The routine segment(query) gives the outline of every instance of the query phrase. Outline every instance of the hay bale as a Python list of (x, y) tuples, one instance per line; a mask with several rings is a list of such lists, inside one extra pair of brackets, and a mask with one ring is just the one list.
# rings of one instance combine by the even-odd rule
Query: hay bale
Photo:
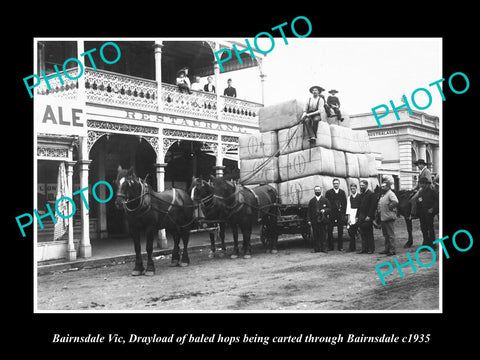
[[(316, 135), (317, 137), (314, 146), (322, 146), (322, 147), (330, 149), (332, 147), (330, 127), (327, 122), (322, 120), (323, 121), (319, 121), (317, 130)], [(310, 143), (306, 137), (304, 137), (303, 140), (303, 148), (304, 150), (310, 148)]]
[(278, 144), (277, 135), (273, 130), (269, 132), (253, 134), (243, 134), (239, 136), (239, 155), (240, 159), (247, 159), (262, 158), (272, 156), (277, 152), (278, 148)]
[(281, 204), (292, 205), (308, 205), (309, 200), (315, 195), (313, 190), (316, 185), (319, 185), (323, 187), (323, 181), (321, 175), (314, 175), (298, 179), (282, 182), (278, 184), (278, 191), (279, 197)]
[(289, 180), (317, 174), (322, 175), (335, 175), (335, 162), (333, 152), (332, 150), (317, 146), (307, 150), (298, 151), (296, 152), (279, 156), (279, 173), (281, 181), (285, 181)]
[(280, 155), (286, 154), (302, 150), (303, 148), (302, 141), (303, 143), (303, 123), (289, 128), (283, 129), (278, 131), (278, 146)]
[[(349, 114), (345, 111), (341, 109), (340, 109), (342, 116), (344, 120), (343, 121), (339, 121), (336, 116), (327, 118), (327, 120), (328, 124), (341, 126), (350, 128), (350, 118)], [(332, 113), (334, 114), (333, 111), (332, 109)]]
[(356, 178), (360, 177), (360, 172), (359, 165), (357, 157), (357, 154), (349, 153), (350, 152), (345, 152), (346, 163), (347, 171), (347, 177), (352, 177)]
[(335, 176), (342, 177), (346, 177), (347, 175), (347, 170), (345, 154), (343, 151), (333, 150), (331, 150), (333, 154), (334, 160), (334, 170), (335, 170), (333, 174)]
[(367, 153), (371, 152), (370, 149), (370, 143), (367, 131), (365, 130), (352, 130), (352, 137), (356, 147), (357, 147), (355, 152), (362, 153)]
[[(271, 157), (273, 158), (251, 159), (240, 160), (240, 180), (243, 185), (257, 184), (261, 184), (274, 183), (279, 181), (278, 164), (278, 157)], [(265, 164), (260, 170), (258, 169)]]
[(362, 177), (369, 177), (370, 175), (370, 165), (369, 160), (366, 154), (355, 154), (357, 158), (359, 167), (359, 176)]
[(330, 125), (332, 149), (350, 152), (353, 152), (353, 133), (352, 129), (346, 127), (335, 125)]
[[(244, 186), (250, 189), (253, 189), (258, 187), (262, 185), (258, 184), (250, 184), (248, 185), (249, 184), (245, 185)], [(277, 192), (278, 190), (278, 184), (276, 183), (269, 183), (266, 185), (269, 185), (273, 187)]]
[(261, 132), (273, 131), (292, 127), (297, 124), (300, 120), (304, 110), (304, 102), (295, 99), (283, 102), (273, 105), (259, 108), (259, 128)]
[(375, 159), (375, 156), (372, 154), (365, 154), (366, 157), (368, 162), (368, 175), (369, 177), (378, 175), (377, 162)]

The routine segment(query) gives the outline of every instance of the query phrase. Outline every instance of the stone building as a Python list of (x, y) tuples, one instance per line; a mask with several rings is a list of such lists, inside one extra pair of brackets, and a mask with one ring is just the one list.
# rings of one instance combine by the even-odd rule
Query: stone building
[(417, 159), (424, 159), (428, 164), (429, 169), (436, 175), (440, 173), (440, 156), (439, 149), (440, 137), (439, 133), (440, 123), (439, 117), (426, 114), (426, 113), (414, 110), (410, 114), (407, 108), (402, 108), (398, 110), (400, 120), (397, 120), (393, 111), (381, 120), (382, 127), (380, 129), (372, 113), (350, 115), (351, 127), (355, 129), (367, 130), (373, 151), (380, 154), (379, 174), (391, 174), (395, 181), (395, 189), (412, 189), (416, 184), (419, 169), (413, 164)]
[[(34, 205), (42, 219), (43, 228), (38, 225), (33, 229), (37, 247), (37, 261), (61, 258), (72, 260), (93, 255), (90, 239), (98, 239), (124, 234), (126, 230), (122, 212), (116, 210), (112, 201), (102, 204), (92, 199), (91, 188), (100, 180), (107, 181), (114, 189), (118, 166), (134, 168), (138, 176), (145, 178), (159, 191), (173, 187), (187, 189), (193, 176), (225, 175), (238, 176), (238, 135), (258, 131), (258, 110), (263, 104), (222, 95), (225, 83), (219, 83), (219, 68), (213, 53), (222, 48), (231, 48), (233, 42), (222, 39), (194, 40), (148, 39), (141, 41), (70, 39), (63, 40), (35, 39), (35, 74), (45, 73), (50, 85), (50, 90), (43, 78), (39, 86), (33, 89), (35, 114), (34, 159), (34, 175), (37, 180)], [(74, 196), (77, 212), (69, 220), (68, 233), (53, 242), (53, 221), (48, 214), (47, 203), (54, 210), (59, 162), (64, 162), (68, 181), (67, 195), (71, 197), (75, 191), (88, 187), (90, 208), (86, 209), (79, 195)], [(177, 70), (189, 67), (189, 77), (200, 76), (204, 84), (207, 76), (213, 76), (216, 93), (200, 91), (180, 92), (175, 82)], [(255, 82), (263, 89), (262, 54), (256, 52), (254, 60), (247, 52), (241, 54), (242, 64), (234, 57), (223, 64), (226, 72), (239, 72), (246, 68), (257, 67), (259, 71)], [(103, 44), (112, 41), (121, 49), (121, 59), (112, 64), (103, 61), (98, 52)], [(103, 48), (105, 59), (114, 59), (117, 55), (113, 46)], [(71, 78), (66, 77), (62, 70), (65, 59), (78, 58), (82, 65), (70, 60), (66, 69)], [(98, 198), (105, 198), (106, 186), (98, 186)], [(91, 58), (78, 55), (95, 48)], [(55, 64), (63, 75), (61, 80), (55, 70)], [(83, 66), (84, 73), (72, 81), (79, 73)], [(240, 51), (242, 44), (236, 43)]]

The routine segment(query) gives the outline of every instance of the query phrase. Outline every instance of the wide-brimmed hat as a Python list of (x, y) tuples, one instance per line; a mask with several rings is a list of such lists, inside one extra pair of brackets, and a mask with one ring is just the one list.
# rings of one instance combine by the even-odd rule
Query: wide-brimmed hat
[(331, 90), (327, 93), (331, 93), (329, 94), (336, 95), (334, 94), (338, 93), (338, 91), (334, 89)]
[(184, 67), (180, 69), (177, 71), (177, 77), (180, 73), (184, 73), (186, 76), (186, 73), (189, 69), (187, 67)]
[(318, 89), (320, 93), (325, 90), (325, 89), (319, 86), (315, 85), (313, 86), (308, 90), (312, 93), (313, 93), (313, 89), (317, 88)]
[(417, 166), (420, 164), (427, 165), (427, 164), (424, 159), (419, 159), (414, 162), (412, 163)]

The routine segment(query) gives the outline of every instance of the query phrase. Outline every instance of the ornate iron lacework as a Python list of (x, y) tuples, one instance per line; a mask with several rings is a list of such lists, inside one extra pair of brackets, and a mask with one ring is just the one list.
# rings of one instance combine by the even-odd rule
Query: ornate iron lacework
[(234, 136), (222, 135), (221, 138), (222, 142), (226, 142), (238, 144), (239, 140), (239, 138)]
[[(63, 71), (59, 73), (63, 75), (62, 78), (63, 84), (61, 83), (59, 78), (55, 76), (49, 79), (48, 83), (50, 86), (50, 91), (45, 81), (41, 81), (40, 85), (36, 89), (36, 94), (41, 95), (48, 95), (53, 97), (74, 100), (76, 100), (77, 96), (78, 88), (78, 80), (72, 80), (66, 77)], [(67, 70), (70, 77), (75, 77), (78, 73), (78, 68), (72, 68)]]
[(117, 123), (93, 120), (87, 120), (87, 126), (91, 128), (108, 130), (115, 131), (120, 131), (136, 133), (153, 134), (158, 134), (158, 128), (145, 126)]
[(135, 77), (101, 70), (94, 71), (87, 68), (84, 75), (85, 79), (85, 90), (88, 101), (103, 104), (108, 104), (139, 109), (152, 110), (157, 111), (157, 86), (155, 81)]
[(214, 142), (204, 142), (202, 147), (201, 150), (204, 151), (211, 151), (216, 154), (217, 153), (218, 143)]
[[(87, 148), (89, 153), (95, 142), (98, 141), (102, 136), (110, 134), (106, 132), (104, 132), (91, 130), (87, 130)], [(158, 139), (159, 138), (150, 136), (140, 135), (140, 137), (149, 143), (152, 147), (158, 156), (159, 152), (159, 144)]]
[(199, 132), (194, 132), (181, 130), (177, 130), (164, 128), (163, 131), (163, 135), (168, 136), (182, 138), (198, 140), (205, 140), (216, 141), (218, 140), (218, 136), (214, 134), (203, 133)]
[(68, 158), (68, 149), (63, 147), (57, 147), (49, 145), (38, 145), (37, 148), (37, 155), (40, 159), (42, 157), (59, 158)]
[(98, 139), (105, 135), (107, 135), (107, 132), (103, 132), (90, 130), (87, 130), (87, 148), (88, 154), (95, 143)]
[(159, 153), (159, 142), (157, 137), (145, 136), (140, 136), (144, 139), (151, 145), (158, 157)]

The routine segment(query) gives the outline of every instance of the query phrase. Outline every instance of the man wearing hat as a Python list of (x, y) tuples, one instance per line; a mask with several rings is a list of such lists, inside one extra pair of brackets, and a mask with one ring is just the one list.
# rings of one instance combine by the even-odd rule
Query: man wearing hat
[(339, 121), (343, 121), (344, 120), (341, 116), (340, 107), (340, 103), (339, 99), (334, 95), (339, 92), (338, 91), (333, 89), (328, 92), (331, 94), (327, 99), (327, 106), (325, 107), (327, 111), (328, 117), (332, 117), (331, 108), (334, 111), (336, 116)]
[(181, 68), (177, 73), (176, 83), (179, 88), (180, 92), (186, 92), (190, 94), (192, 94), (190, 81), (188, 77), (188, 68)]
[(418, 181), (416, 187), (413, 189), (417, 192), (415, 194), (411, 199), (411, 216), (415, 217), (417, 213), (416, 209), (417, 205), (417, 200), (419, 196), (420, 182), (421, 179), (424, 178), (428, 180), (431, 184), (431, 177), (432, 179), (431, 173), (427, 166), (427, 164), (424, 159), (419, 159), (413, 163), (420, 169), (420, 172), (418, 176)]
[(305, 130), (309, 140), (311, 143), (315, 143), (316, 139), (316, 134), (318, 126), (318, 122), (321, 121), (321, 109), (323, 109), (325, 105), (325, 100), (321, 92), (325, 90), (321, 87), (316, 85), (310, 88), (309, 90), (312, 95), (308, 100), (305, 106), (304, 112), (301, 118), (302, 120), (306, 118), (304, 125), (304, 130)]
[(417, 206), (418, 215), (420, 222), (420, 226), (423, 236), (423, 245), (427, 245), (434, 248), (433, 242), (435, 239), (434, 220), (434, 216), (438, 211), (438, 197), (436, 192), (431, 188), (431, 181), (427, 178), (423, 177), (419, 179), (420, 189), (417, 201), (418, 205)]

